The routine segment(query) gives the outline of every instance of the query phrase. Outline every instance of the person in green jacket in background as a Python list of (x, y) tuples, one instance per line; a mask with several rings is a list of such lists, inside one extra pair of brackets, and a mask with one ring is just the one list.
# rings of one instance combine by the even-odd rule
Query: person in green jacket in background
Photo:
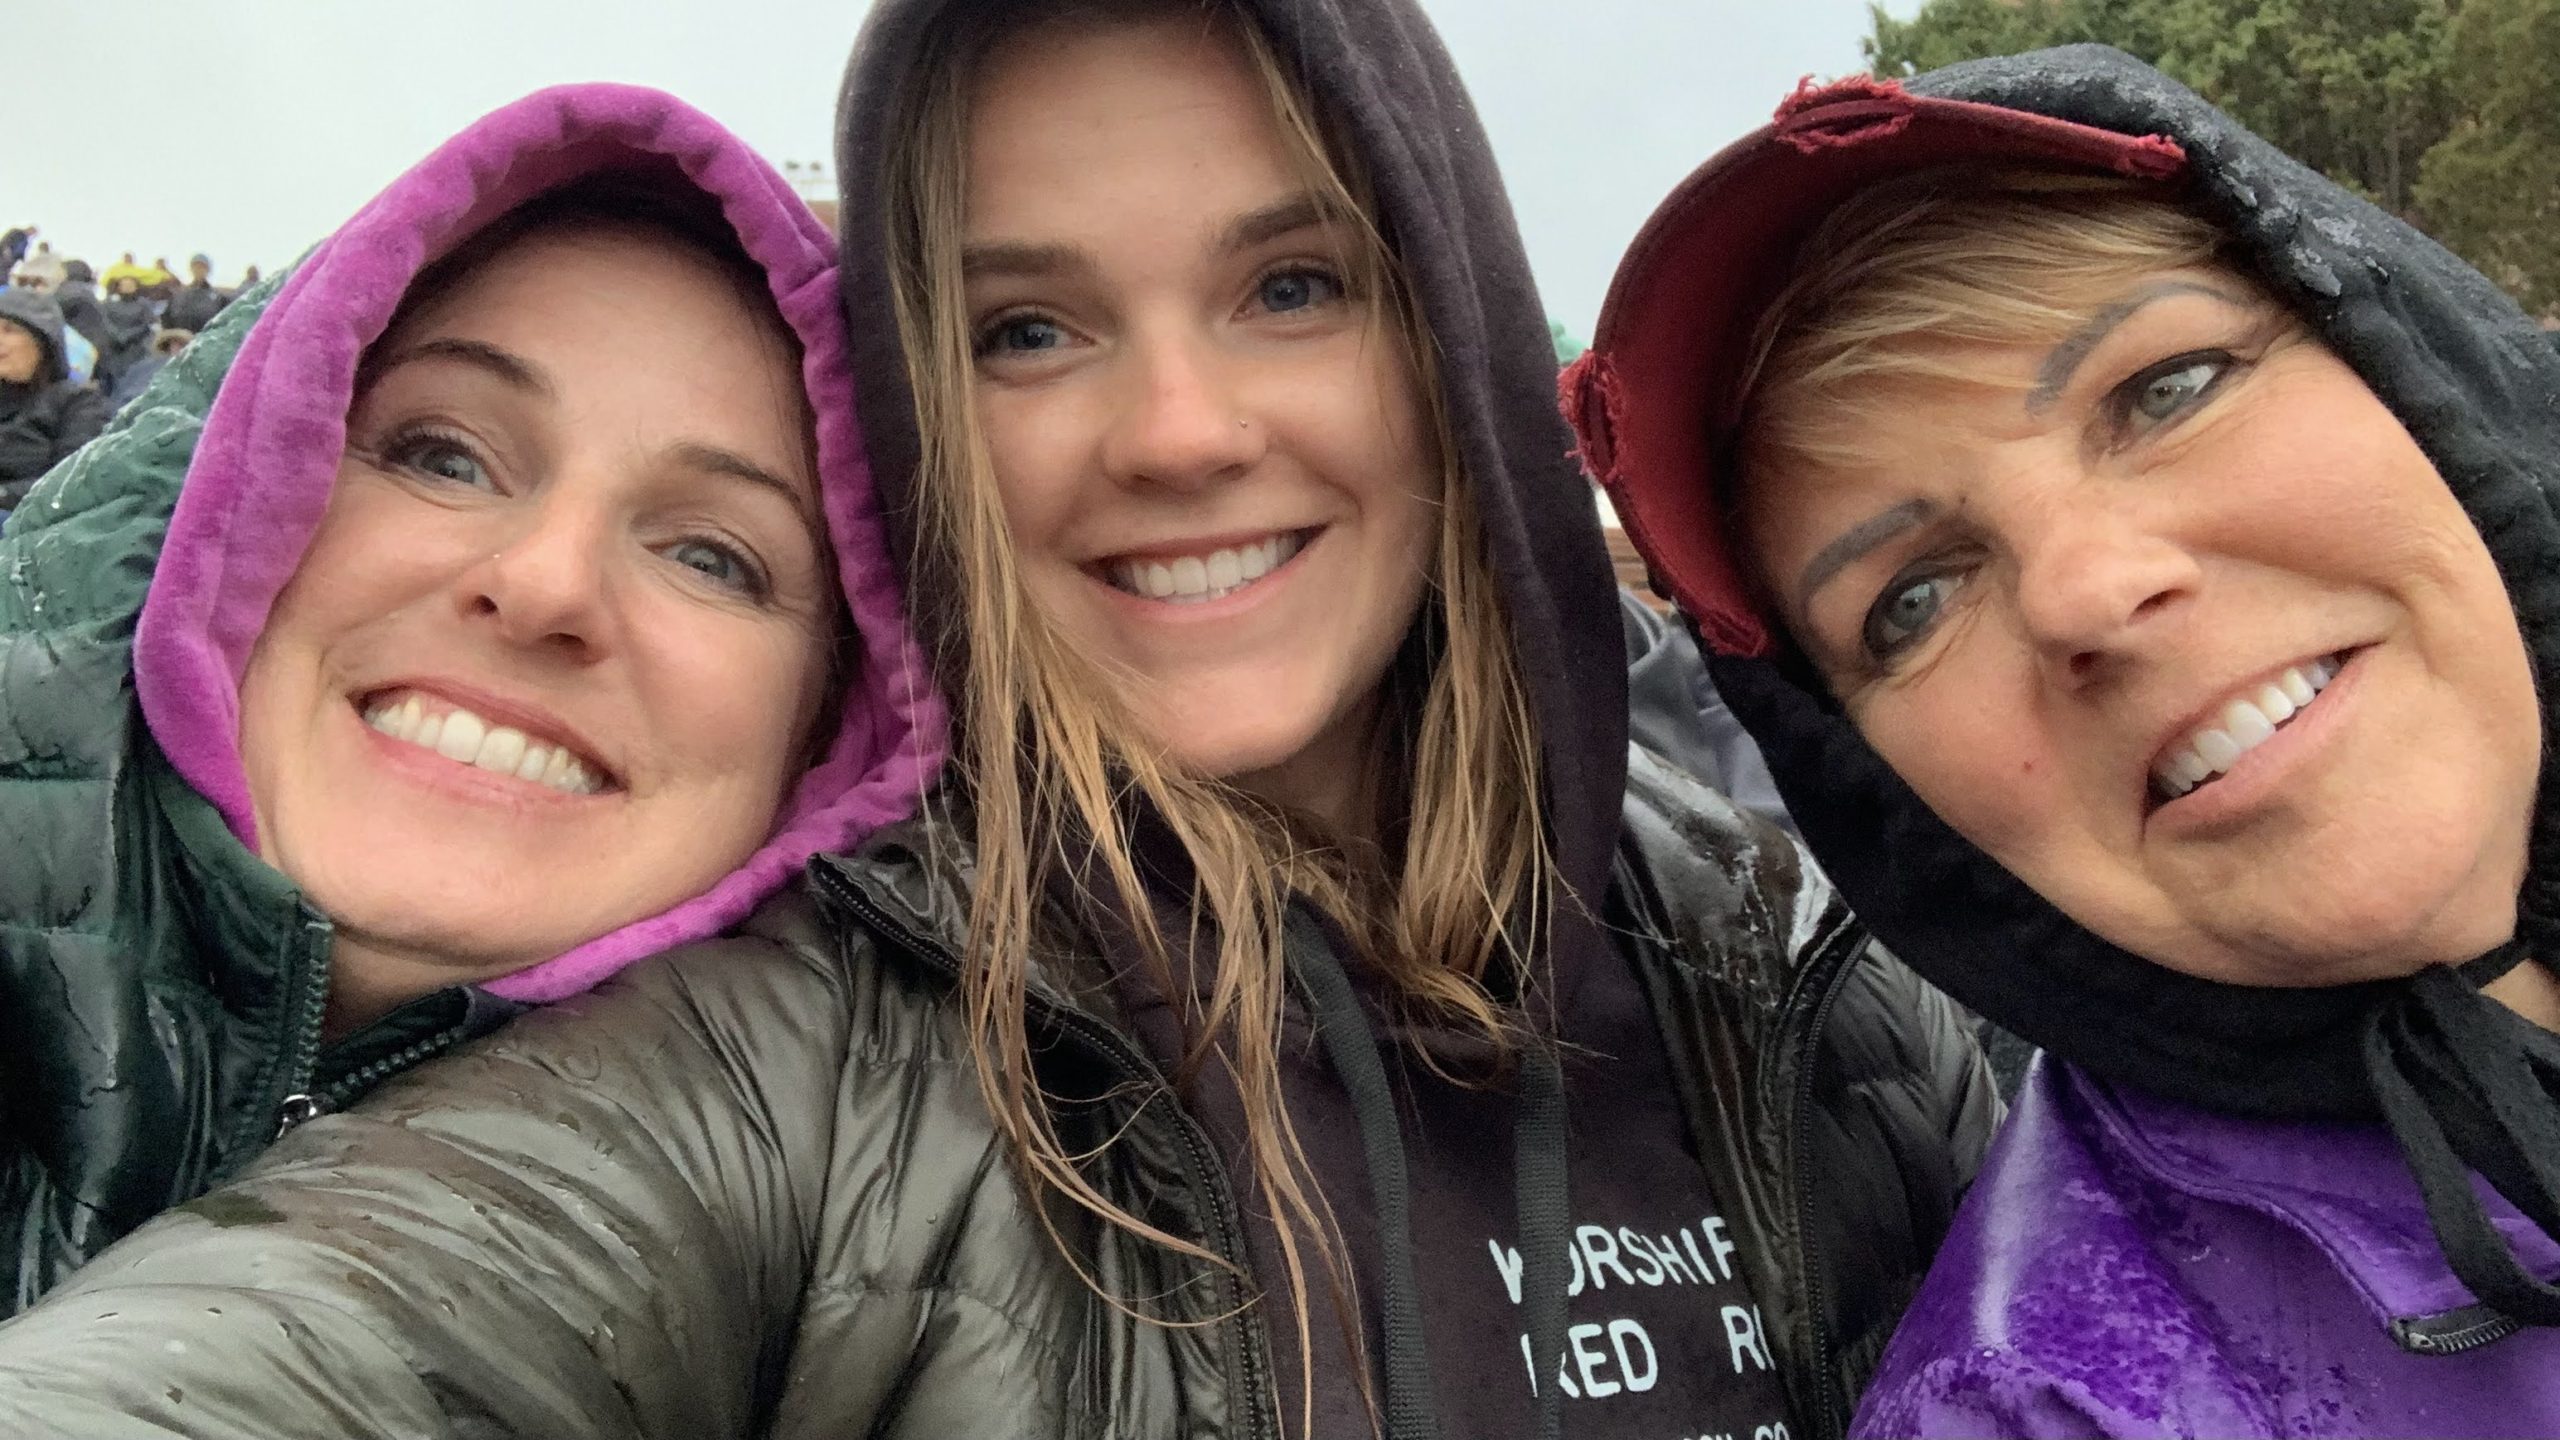
[(0, 537), (0, 1196), (1, 1311), (22, 1308), (115, 1238), (241, 1168), (282, 1131), (535, 1004), (582, 992), (637, 958), (729, 928), (819, 851), (846, 846), (911, 809), (940, 761), (942, 714), (906, 629), (855, 420), (828, 235), (771, 169), (709, 119), (654, 91), (585, 85), (544, 92), (491, 114), (406, 174), (285, 278), (245, 295), (122, 416), (33, 490)]

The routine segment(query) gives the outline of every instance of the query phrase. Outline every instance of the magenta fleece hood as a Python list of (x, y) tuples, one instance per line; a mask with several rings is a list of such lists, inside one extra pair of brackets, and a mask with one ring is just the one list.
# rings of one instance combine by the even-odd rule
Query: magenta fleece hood
[(909, 629), (858, 422), (831, 235), (778, 173), (723, 127), (669, 95), (642, 88), (594, 84), (549, 88), (485, 116), (399, 178), (303, 260), (254, 325), (206, 420), (135, 635), (134, 680), (145, 723), (176, 769), (255, 851), (255, 824), (240, 753), (240, 684), (252, 647), (319, 525), (338, 470), (358, 365), (422, 269), (495, 219), (554, 188), (602, 172), (630, 172), (705, 192), (769, 281), (770, 293), (803, 350), (822, 506), (859, 654), (837, 736), (792, 793), (768, 842), (708, 892), (485, 986), (508, 999), (543, 1003), (583, 991), (636, 959), (729, 928), (817, 853), (844, 848), (913, 810), (944, 756), (945, 711)]

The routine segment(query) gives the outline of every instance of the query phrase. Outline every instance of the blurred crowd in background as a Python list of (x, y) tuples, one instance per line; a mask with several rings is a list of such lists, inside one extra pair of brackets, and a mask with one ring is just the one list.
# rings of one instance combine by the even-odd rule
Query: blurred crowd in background
[(215, 284), (210, 256), (193, 255), (182, 279), (163, 258), (141, 263), (129, 250), (99, 272), (87, 259), (58, 255), (33, 223), (0, 231), (0, 509), (12, 509), (35, 479), (101, 430), (108, 416), (139, 394), (155, 373), (260, 274), (250, 265), (232, 285)]

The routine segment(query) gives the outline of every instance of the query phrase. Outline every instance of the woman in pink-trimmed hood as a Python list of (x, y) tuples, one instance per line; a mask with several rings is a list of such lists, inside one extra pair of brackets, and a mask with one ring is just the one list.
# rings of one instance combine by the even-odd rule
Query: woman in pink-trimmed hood
[(588, 84), (547, 90), (490, 114), (410, 170), (280, 280), (244, 296), (107, 431), (35, 489), (0, 540), (0, 829), (21, 838), (0, 876), (0, 1067), (10, 1102), (0, 1213), (14, 1267), (0, 1305), (17, 1309), (141, 1220), (209, 1189), (286, 1129), (537, 1004), (578, 995), (639, 958), (737, 927), (820, 851), (845, 848), (911, 811), (942, 758), (943, 712), (907, 627), (856, 418), (830, 237), (784, 180), (720, 126), (663, 93)]

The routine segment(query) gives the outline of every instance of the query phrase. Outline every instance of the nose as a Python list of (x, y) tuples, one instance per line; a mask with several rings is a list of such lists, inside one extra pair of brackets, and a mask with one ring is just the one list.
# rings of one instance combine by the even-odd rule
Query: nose
[(2087, 685), (2136, 658), (2174, 623), (2196, 591), (2202, 574), (2192, 552), (2127, 508), (2090, 503), (2082, 496), (2079, 503), (2054, 505), (2037, 526), (2033, 540), (2018, 546), (2017, 609), (2029, 642), (2048, 673), (2064, 685)]
[(553, 493), (524, 508), (494, 537), (495, 549), (466, 565), (456, 595), (466, 619), (491, 626), (507, 643), (579, 663), (593, 662), (609, 653), (612, 616), (610, 554), (613, 538), (603, 516), (573, 504), (555, 488)]
[(1248, 403), (1241, 358), (1221, 352), (1210, 338), (1184, 334), (1136, 335), (1129, 340), (1124, 383), (1110, 401), (1115, 408), (1106, 433), (1103, 462), (1111, 477), (1124, 484), (1196, 490), (1248, 472), (1269, 448), (1266, 428)]

